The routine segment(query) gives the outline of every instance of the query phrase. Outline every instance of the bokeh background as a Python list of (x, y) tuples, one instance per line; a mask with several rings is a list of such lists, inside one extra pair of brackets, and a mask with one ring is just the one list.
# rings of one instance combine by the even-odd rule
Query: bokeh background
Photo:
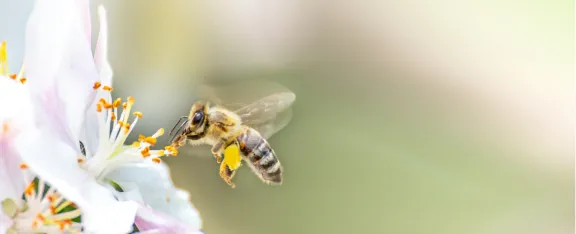
[[(190, 192), (192, 201), (202, 215), (206, 232), (210, 234), (369, 233), (509, 234), (574, 233), (574, 6), (572, 1), (558, 0), (500, 1), (420, 0), (344, 1), (277, 0), (218, 0), (206, 1), (98, 0), (92, 5), (103, 4), (108, 10), (110, 34), (110, 60), (115, 73), (115, 96), (136, 98), (136, 108), (145, 113), (136, 133), (150, 134), (160, 127), (170, 129), (179, 116), (186, 115), (192, 102), (199, 97), (200, 84), (229, 85), (235, 89), (228, 98), (255, 96), (275, 91), (267, 88), (270, 83), (288, 88), (297, 95), (290, 124), (269, 140), (285, 167), (285, 181), (281, 187), (265, 186), (245, 167), (234, 178), (238, 188), (232, 189), (218, 177), (218, 165), (213, 158), (199, 155), (188, 147), (177, 157), (164, 160), (170, 165), (174, 183)], [(32, 0), (0, 0), (0, 39), (8, 41), (11, 61), (22, 61), (25, 22), (32, 5)], [(93, 23), (98, 23), (93, 7)]]

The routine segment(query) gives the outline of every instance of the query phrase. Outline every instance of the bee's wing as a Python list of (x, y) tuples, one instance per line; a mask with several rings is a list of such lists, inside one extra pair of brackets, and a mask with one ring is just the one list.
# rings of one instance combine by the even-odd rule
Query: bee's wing
[(235, 113), (241, 117), (243, 124), (253, 128), (260, 132), (263, 137), (268, 138), (286, 126), (292, 117), (291, 106), (295, 99), (295, 94), (291, 92), (279, 92), (281, 93), (276, 93), (261, 99), (253, 103), (235, 110)]

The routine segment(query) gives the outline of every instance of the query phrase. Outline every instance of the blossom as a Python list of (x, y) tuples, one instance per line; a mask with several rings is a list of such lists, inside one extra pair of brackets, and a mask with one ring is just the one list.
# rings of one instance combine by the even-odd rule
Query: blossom
[[(165, 132), (161, 129), (149, 136), (140, 136), (136, 142), (126, 145), (126, 140), (144, 114), (132, 111), (135, 99), (131, 98), (111, 100), (113, 70), (107, 61), (107, 21), (104, 7), (99, 7), (100, 30), (94, 56), (90, 48), (90, 20), (87, 1), (58, 0), (49, 2), (38, 1), (28, 23), (26, 39), (26, 64), (35, 106), (36, 125), (40, 130), (35, 134), (30, 134), (19, 147), (23, 157), (34, 171), (77, 204), (83, 211), (82, 221), (86, 227), (104, 233), (125, 233), (130, 229), (137, 210), (137, 226), (147, 221), (145, 230), (186, 230), (191, 233), (200, 229), (200, 219), (187, 198), (181, 200), (183, 191), (174, 189), (169, 177), (158, 174), (156, 183), (149, 183), (158, 187), (157, 191), (167, 191), (178, 203), (153, 203), (148, 196), (142, 196), (139, 207), (129, 198), (118, 201), (112, 194), (122, 198), (110, 185), (114, 180), (129, 181), (140, 173), (131, 173), (131, 169), (156, 168), (161, 165), (161, 157), (178, 155), (176, 149), (168, 146), (161, 150), (152, 150), (157, 138)], [(196, 213), (180, 220), (175, 218), (187, 213)], [(174, 204), (181, 208), (175, 209), (163, 209)], [(151, 209), (160, 209), (170, 213), (162, 214)], [(131, 188), (127, 192), (141, 191)], [(132, 185), (143, 186), (142, 182)], [(161, 173), (151, 169), (151, 173)], [(98, 230), (106, 227), (110, 230)], [(180, 221), (187, 220), (187, 224)]]
[(28, 168), (27, 164), (23, 162), (15, 146), (20, 137), (27, 132), (34, 131), (32, 106), (27, 87), (23, 84), (27, 81), (23, 76), (24, 70), (22, 69), (19, 74), (9, 74), (6, 49), (6, 41), (0, 44), (0, 111), (0, 170), (0, 216), (0, 233), (39, 232), (49, 233), (67, 231), (71, 233), (80, 232), (81, 224), (72, 220), (81, 215), (81, 210), (76, 208), (67, 209), (74, 204), (60, 195), (54, 187), (48, 187), (42, 179), (34, 180), (35, 176)]

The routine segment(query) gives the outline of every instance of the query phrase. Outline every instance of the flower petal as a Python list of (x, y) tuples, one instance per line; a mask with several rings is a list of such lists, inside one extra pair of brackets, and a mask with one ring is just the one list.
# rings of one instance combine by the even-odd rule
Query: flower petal
[(78, 153), (73, 147), (62, 142), (54, 138), (50, 137), (49, 132), (37, 132), (34, 134), (27, 134), (17, 139), (17, 149), (21, 152), (23, 160), (25, 160), (31, 169), (51, 185), (67, 199), (78, 205), (82, 211), (82, 219), (84, 223), (84, 227), (88, 232), (105, 233), (127, 233), (131, 230), (137, 207), (135, 203), (131, 202), (121, 202), (117, 201), (109, 190), (97, 183), (94, 176), (90, 175), (84, 170), (80, 168), (74, 158)]
[[(37, 115), (55, 115), (37, 119), (40, 123), (46, 125), (46, 120), (58, 119), (57, 123), (65, 123), (68, 127), (63, 133), (68, 134), (67, 138), (73, 141), (77, 139), (84, 121), (84, 117), (87, 106), (91, 103), (95, 95), (92, 86), (98, 77), (92, 57), (91, 48), (84, 31), (83, 20), (80, 15), (79, 8), (73, 0), (54, 0), (52, 1), (37, 1), (28, 22), (26, 33), (26, 49), (25, 60), (30, 87), (35, 95), (35, 101), (38, 105)], [(46, 104), (52, 102), (50, 106)]]
[(14, 148), (15, 138), (20, 134), (31, 129), (33, 124), (32, 104), (31, 104), (28, 91), (24, 85), (7, 77), (0, 76), (0, 169), (0, 202), (6, 198), (19, 199), (24, 190), (25, 183), (22, 172), (18, 169), (22, 161), (19, 154)]
[(11, 219), (5, 215), (1, 212), (0, 213), (0, 233), (7, 233), (7, 229), (11, 227), (13, 223), (12, 219)]
[(111, 179), (117, 183), (127, 191), (136, 184), (144, 203), (156, 210), (171, 216), (187, 224), (196, 229), (201, 229), (202, 221), (197, 211), (192, 205), (189, 199), (189, 194), (185, 191), (175, 188), (170, 177), (169, 168), (163, 163), (159, 164), (151, 163), (138, 163), (136, 164), (131, 164), (116, 170), (107, 175), (107, 178)]
[(183, 223), (179, 220), (173, 217), (157, 211), (149, 207), (142, 206), (138, 209), (138, 213), (136, 218), (135, 223), (141, 233), (182, 233), (191, 234), (196, 233), (200, 234), (203, 233), (199, 228)]

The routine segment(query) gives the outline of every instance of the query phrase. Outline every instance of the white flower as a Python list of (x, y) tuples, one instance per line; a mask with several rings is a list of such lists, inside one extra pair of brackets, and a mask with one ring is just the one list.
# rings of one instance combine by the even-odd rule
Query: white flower
[(64, 196), (77, 205), (82, 211), (82, 222), (85, 233), (126, 233), (132, 230), (137, 204), (133, 202), (119, 202), (108, 189), (100, 185), (91, 174), (79, 167), (76, 158), (79, 154), (78, 145), (71, 145), (72, 141), (77, 143), (83, 123), (88, 101), (94, 99), (95, 93), (84, 89), (82, 84), (93, 83), (99, 79), (97, 69), (92, 58), (89, 40), (83, 23), (86, 18), (81, 16), (80, 7), (84, 5), (81, 1), (64, 0), (50, 1), (38, 0), (29, 19), (26, 35), (26, 54), (25, 58), (31, 93), (33, 98), (35, 122), (39, 130), (25, 134), (16, 146), (22, 158), (33, 171), (55, 188)]
[[(137, 141), (129, 145), (123, 144), (142, 116), (140, 112), (131, 113), (134, 102), (134, 98), (128, 97), (124, 103), (121, 99), (111, 100), (112, 71), (107, 59), (107, 27), (104, 7), (99, 7), (100, 31), (94, 57), (90, 50), (90, 28), (88, 4), (83, 1), (59, 0), (50, 2), (39, 0), (30, 19), (27, 31), (26, 54), (27, 73), (29, 78), (35, 103), (36, 125), (41, 129), (39, 134), (27, 137), (27, 144), (21, 144), (20, 149), (33, 170), (77, 204), (83, 211), (82, 220), (88, 228), (110, 228), (110, 230), (95, 230), (104, 233), (127, 232), (129, 222), (134, 221), (135, 206), (131, 203), (117, 202), (111, 195), (114, 190), (109, 186), (111, 173), (115, 173), (114, 180), (125, 182), (141, 174), (137, 172), (130, 173), (131, 168), (148, 170), (160, 165), (160, 157), (177, 155), (177, 151), (170, 147), (160, 150), (150, 150), (157, 138), (165, 132), (161, 129), (151, 136), (140, 136)], [(157, 187), (156, 191), (169, 191), (163, 194), (175, 197), (174, 203), (167, 204), (152, 202), (147, 195), (138, 201), (144, 204), (138, 208), (139, 220), (150, 220), (148, 229), (167, 230), (187, 230), (191, 233), (201, 227), (199, 217), (187, 198), (181, 199), (181, 191), (175, 189), (172, 184), (170, 178), (158, 172), (157, 181), (149, 181), (148, 185)], [(149, 207), (173, 213), (166, 213), (186, 220), (187, 224), (180, 223), (177, 218), (173, 220), (164, 215), (159, 215)], [(165, 208), (175, 204), (180, 207), (176, 209)], [(152, 220), (147, 219), (151, 214), (156, 214)], [(156, 174), (147, 174), (148, 178), (153, 178)], [(143, 186), (143, 183), (137, 182), (132, 185)], [(196, 214), (185, 217), (179, 214)], [(139, 187), (139, 191), (148, 191)], [(131, 192), (138, 191), (130, 187)]]
[(35, 131), (32, 104), (25, 84), (26, 78), (22, 77), (23, 70), (18, 74), (9, 74), (7, 61), (6, 42), (1, 42), (0, 47), (0, 181), (0, 233), (34, 233), (38, 232), (51, 233), (67, 231), (72, 233), (81, 231), (81, 223), (71, 221), (81, 215), (81, 209), (63, 210), (73, 204), (57, 193), (54, 187), (48, 188), (42, 179), (34, 181), (35, 175), (28, 170), (27, 164), (23, 163), (15, 145), (20, 138), (28, 132)]

